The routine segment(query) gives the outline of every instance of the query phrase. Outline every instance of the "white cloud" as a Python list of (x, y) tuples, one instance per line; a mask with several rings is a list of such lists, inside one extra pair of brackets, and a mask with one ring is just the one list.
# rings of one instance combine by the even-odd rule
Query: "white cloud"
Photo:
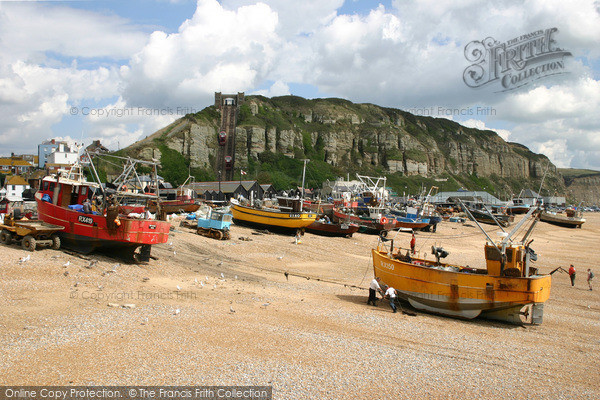
[[(195, 13), (173, 33), (158, 31), (145, 35), (142, 28), (118, 16), (84, 11), (57, 4), (0, 4), (0, 112), (12, 117), (0, 123), (0, 145), (13, 144), (18, 136), (45, 139), (51, 126), (61, 119), (71, 105), (83, 105), (91, 99), (108, 107), (158, 108), (184, 106), (199, 108), (212, 104), (214, 91), (258, 93), (268, 96), (288, 94), (292, 84), (313, 85), (320, 93), (392, 107), (461, 109), (475, 105), (495, 108), (498, 112), (481, 121), (476, 118), (462, 123), (474, 127), (503, 126), (510, 130), (496, 130), (501, 136), (544, 152), (560, 165), (587, 166), (600, 169), (598, 138), (600, 99), (597, 60), (600, 55), (600, 13), (594, 0), (570, 2), (536, 0), (524, 3), (503, 1), (490, 4), (475, 0), (444, 2), (430, 0), (394, 1), (391, 10), (373, 3), (372, 11), (359, 15), (338, 15), (343, 0), (309, 0), (301, 4), (282, 0), (198, 0)], [(573, 53), (566, 65), (567, 74), (534, 82), (514, 92), (496, 93), (489, 89), (474, 90), (463, 84), (462, 73), (469, 64), (463, 53), (467, 42), (492, 37), (502, 42), (535, 30), (557, 27), (557, 45)], [(160, 116), (138, 117), (128, 120), (122, 118), (86, 119), (93, 135), (123, 144), (171, 121)], [(103, 58), (102, 66), (87, 70), (80, 67), (81, 58)]]
[(0, 48), (3, 55), (10, 55), (11, 59), (19, 59), (24, 60), (50, 52), (69, 57), (108, 57), (120, 59), (126, 59), (143, 46), (147, 36), (128, 20), (114, 15), (107, 15), (51, 4), (19, 2), (11, 3), (4, 2), (0, 7)]
[(482, 130), (490, 130), (495, 132), (504, 140), (509, 142), (511, 134), (510, 130), (502, 129), (491, 128), (486, 126), (485, 122), (480, 120), (474, 119), (468, 119), (470, 120), (461, 121), (460, 124), (467, 127), (474, 128)]

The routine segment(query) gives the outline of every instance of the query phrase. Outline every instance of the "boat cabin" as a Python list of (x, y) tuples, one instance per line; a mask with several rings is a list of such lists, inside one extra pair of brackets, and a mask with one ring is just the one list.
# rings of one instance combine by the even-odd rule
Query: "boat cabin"
[(91, 183), (82, 184), (82, 182), (63, 178), (64, 179), (58, 178), (58, 184), (56, 177), (45, 177), (42, 181), (40, 189), (42, 200), (50, 202), (55, 205), (66, 208), (70, 205), (82, 204), (87, 199), (91, 199), (93, 193), (92, 192)]
[(504, 263), (500, 250), (495, 245), (488, 243), (485, 246), (485, 257), (488, 274), (492, 276), (500, 276), (523, 277), (534, 275), (537, 271), (537, 269), (532, 267), (527, 268), (527, 259), (526, 261), (527, 251), (525, 246), (519, 245), (506, 246)]

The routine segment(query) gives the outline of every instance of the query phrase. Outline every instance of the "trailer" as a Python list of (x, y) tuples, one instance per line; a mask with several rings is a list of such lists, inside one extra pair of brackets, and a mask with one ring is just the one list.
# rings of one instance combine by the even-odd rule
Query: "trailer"
[(24, 250), (33, 251), (39, 246), (49, 246), (56, 250), (60, 249), (61, 243), (59, 233), (64, 227), (47, 223), (40, 220), (15, 220), (10, 215), (6, 215), (4, 220), (4, 224), (0, 224), (0, 243), (9, 245), (14, 241), (21, 244)]
[(181, 222), (181, 226), (185, 226), (196, 230), (196, 233), (200, 235), (210, 237), (219, 240), (226, 240), (230, 239), (230, 224), (231, 226), (233, 216), (227, 209), (217, 210), (205, 205), (202, 209), (195, 213), (189, 214), (187, 219)]

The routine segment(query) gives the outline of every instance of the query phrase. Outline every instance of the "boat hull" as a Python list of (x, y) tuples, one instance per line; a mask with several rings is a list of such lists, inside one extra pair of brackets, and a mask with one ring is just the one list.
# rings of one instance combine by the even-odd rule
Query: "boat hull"
[(98, 249), (134, 249), (140, 246), (167, 243), (170, 227), (169, 222), (119, 217), (120, 225), (115, 229), (109, 229), (107, 225), (107, 218), (102, 215), (86, 214), (63, 207), (58, 206), (41, 200), (41, 195), (36, 194), (39, 219), (45, 222), (64, 227), (64, 230), (59, 233), (66, 246), (79, 251), (88, 253)]
[(540, 306), (549, 298), (551, 283), (550, 275), (527, 277), (501, 277), (482, 274), (448, 271), (421, 265), (415, 265), (414, 261), (428, 263), (423, 260), (413, 259), (413, 263), (409, 263), (391, 258), (384, 252), (374, 249), (372, 253), (375, 276), (380, 277), (383, 282), (397, 290), (401, 299), (408, 301), (416, 309), (448, 316), (470, 319), (482, 316), (518, 324), (527, 323), (520, 310), (526, 307), (535, 308), (538, 315), (534, 323), (541, 323)]
[(338, 210), (334, 209), (333, 216), (333, 221), (341, 224), (346, 223), (353, 223), (359, 226), (358, 232), (365, 233), (374, 234), (378, 234), (383, 231), (393, 230), (395, 226), (395, 221), (392, 219), (387, 219), (387, 221), (383, 222), (372, 219), (364, 218), (354, 215), (347, 214), (343, 213)]
[[(165, 201), (161, 201), (161, 208), (164, 212), (168, 214), (177, 213), (183, 212), (188, 213), (197, 211), (201, 206), (194, 201), (176, 200), (169, 200)], [(147, 207), (150, 213), (157, 213), (157, 206), (155, 202), (150, 202)]]
[(554, 214), (546, 212), (542, 212), (540, 215), (540, 220), (544, 222), (564, 227), (576, 228), (580, 228), (585, 221), (585, 219), (576, 217), (570, 217), (559, 215)]
[(291, 232), (305, 228), (309, 225), (314, 222), (317, 214), (304, 212), (282, 212), (277, 210), (265, 209), (259, 209), (236, 204), (232, 204), (230, 209), (233, 216), (233, 223), (251, 226), (269, 229), (274, 229), (282, 231)]
[(355, 224), (348, 224), (344, 225), (337, 223), (327, 223), (316, 221), (305, 228), (307, 232), (324, 236), (341, 237), (350, 237), (359, 230), (359, 226)]

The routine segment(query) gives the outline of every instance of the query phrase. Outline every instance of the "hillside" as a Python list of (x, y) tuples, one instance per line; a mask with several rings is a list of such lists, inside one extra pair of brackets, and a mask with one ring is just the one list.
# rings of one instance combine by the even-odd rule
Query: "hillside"
[(568, 197), (574, 204), (582, 201), (587, 205), (596, 205), (600, 204), (600, 171), (580, 169), (558, 169), (559, 173), (563, 176), (566, 187), (566, 192)]
[[(391, 186), (400, 194), (405, 190), (414, 192), (422, 185), (428, 186), (434, 184), (444, 191), (464, 187), (470, 189), (485, 189), (505, 199), (525, 187), (537, 189), (544, 173), (548, 169), (544, 186), (548, 192), (564, 192), (563, 178), (545, 156), (533, 153), (523, 145), (506, 142), (494, 132), (468, 128), (447, 119), (417, 116), (401, 110), (381, 107), (371, 104), (355, 104), (346, 100), (333, 98), (309, 100), (294, 96), (268, 98), (261, 96), (248, 96), (240, 109), (236, 134), (236, 168), (242, 168), (261, 182), (269, 182), (282, 189), (299, 183), (302, 158), (309, 158), (308, 186), (319, 186), (323, 180), (360, 173), (370, 175), (386, 175)], [(215, 179), (214, 163), (220, 114), (213, 105), (196, 114), (189, 114), (121, 152), (144, 159), (157, 158), (172, 162), (179, 157), (179, 171), (185, 180), (188, 170), (182, 171), (181, 165), (189, 166), (200, 179)]]

